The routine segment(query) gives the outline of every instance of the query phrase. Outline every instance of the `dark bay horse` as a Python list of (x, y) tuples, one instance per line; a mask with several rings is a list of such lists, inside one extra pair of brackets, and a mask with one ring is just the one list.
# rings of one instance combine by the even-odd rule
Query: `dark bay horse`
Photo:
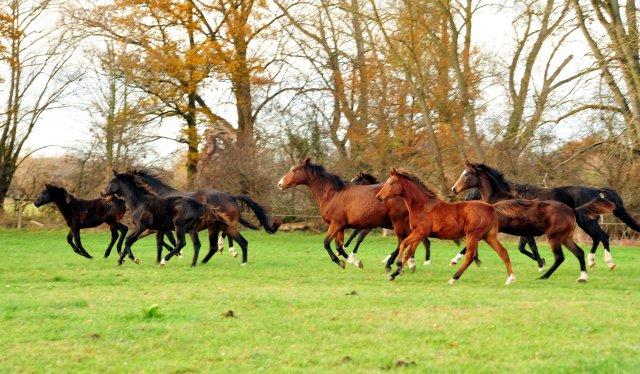
[[(110, 206), (101, 199), (85, 200), (76, 198), (67, 192), (64, 188), (45, 183), (45, 188), (40, 194), (34, 202), (34, 206), (38, 207), (53, 202), (57, 206), (64, 218), (65, 222), (70, 229), (67, 237), (67, 241), (75, 252), (80, 255), (91, 259), (92, 257), (82, 246), (80, 238), (80, 229), (97, 227), (104, 223), (110, 226), (112, 236), (111, 241), (103, 257), (107, 258), (112, 250), (114, 244), (118, 239), (118, 231), (120, 231), (121, 235), (116, 247), (118, 254), (120, 254), (123, 241), (128, 230), (127, 226), (120, 222), (126, 211), (125, 201), (118, 199), (114, 199)], [(72, 239), (76, 240), (74, 244)]]
[[(584, 186), (569, 186), (544, 188), (529, 184), (521, 184), (509, 181), (513, 184), (515, 194), (525, 199), (551, 200), (558, 201), (574, 209), (586, 204), (601, 196), (615, 204), (613, 215), (622, 221), (633, 230), (640, 232), (640, 224), (625, 209), (623, 200), (617, 192), (611, 188), (603, 187), (598, 189)], [(581, 214), (577, 217), (577, 224), (593, 241), (592, 247), (587, 257), (589, 267), (593, 270), (595, 263), (595, 254), (598, 246), (601, 241), (605, 250), (604, 259), (612, 272), (616, 266), (612, 258), (609, 247), (609, 235), (599, 226), (598, 217), (590, 217)], [(524, 253), (527, 242), (533, 251), (536, 242), (530, 237), (520, 237), (519, 249)], [(481, 199), (478, 193), (477, 198)], [(452, 260), (453, 265), (456, 262)]]
[[(494, 249), (505, 263), (508, 274), (506, 285), (515, 282), (515, 277), (507, 251), (498, 240), (498, 218), (496, 211), (506, 216), (513, 216), (531, 205), (531, 201), (521, 200), (512, 200), (500, 202), (492, 205), (477, 201), (450, 203), (443, 201), (437, 192), (430, 188), (416, 176), (405, 171), (392, 169), (390, 173), (390, 177), (376, 196), (379, 201), (385, 201), (399, 196), (403, 198), (408, 208), (412, 232), (400, 245), (400, 252), (397, 263), (398, 269), (388, 278), (393, 281), (397, 275), (403, 273), (403, 268), (407, 261), (412, 256), (418, 242), (426, 237), (452, 240), (466, 237), (467, 251), (465, 262), (448, 283), (452, 284), (457, 281), (477, 255), (478, 242), (482, 239)], [(402, 256), (406, 247), (407, 253)]]
[[(359, 185), (369, 185), (380, 184), (379, 180), (371, 174), (363, 171), (360, 171), (350, 182)], [(358, 237), (353, 253), (355, 255), (360, 245), (366, 236), (370, 233), (371, 229), (367, 229), (363, 230), (354, 230), (344, 245), (345, 250), (357, 235)], [(427, 237), (423, 241), (426, 251), (426, 256), (424, 264), (425, 266), (430, 265), (430, 242)], [(381, 261), (381, 264), (385, 264), (389, 266), (386, 268), (390, 270), (393, 260), (389, 261), (392, 258), (393, 254), (391, 254)], [(415, 271), (415, 260), (413, 256), (409, 261), (409, 267), (411, 271)], [(404, 201), (398, 197), (398, 203), (404, 205)]]
[(118, 173), (114, 170), (114, 176), (100, 193), (103, 198), (113, 195), (122, 195), (130, 208), (130, 218), (136, 226), (125, 240), (125, 248), (118, 261), (118, 265), (122, 264), (124, 258), (127, 254), (137, 265), (140, 261), (133, 256), (131, 247), (145, 230), (149, 229), (161, 232), (176, 231), (177, 243), (175, 248), (160, 263), (161, 268), (173, 256), (179, 253), (182, 248), (186, 245), (185, 234), (190, 234), (194, 247), (194, 255), (192, 266), (196, 266), (200, 245), (198, 230), (203, 220), (208, 225), (230, 225), (226, 215), (218, 212), (215, 207), (201, 203), (197, 200), (190, 197), (178, 196), (163, 198), (158, 196), (145, 184), (135, 177), (133, 172)]
[(362, 229), (370, 229), (379, 227), (393, 229), (399, 242), (410, 232), (406, 207), (390, 201), (384, 204), (377, 202), (375, 197), (382, 185), (359, 186), (352, 183), (346, 182), (336, 175), (327, 172), (323, 166), (310, 162), (309, 156), (292, 167), (284, 177), (278, 182), (278, 187), (282, 190), (299, 185), (308, 185), (320, 209), (322, 218), (330, 226), (324, 241), (324, 246), (333, 262), (344, 268), (346, 264), (336, 256), (332, 250), (331, 243), (334, 239), (338, 253), (344, 257), (353, 265), (363, 268), (362, 262), (355, 259), (354, 255), (347, 255), (343, 247), (345, 228)]
[(264, 208), (247, 196), (243, 195), (233, 195), (227, 192), (213, 189), (205, 189), (183, 192), (170, 187), (157, 175), (149, 171), (139, 170), (131, 173), (160, 197), (182, 196), (191, 197), (203, 203), (218, 207), (218, 211), (227, 215), (229, 223), (228, 227), (219, 224), (207, 225), (202, 221), (200, 230), (209, 229), (209, 253), (202, 259), (205, 264), (218, 250), (222, 252), (223, 238), (217, 239), (220, 231), (229, 238), (230, 251), (237, 257), (234, 249), (232, 240), (236, 241), (241, 247), (243, 254), (242, 265), (246, 265), (248, 257), (248, 242), (240, 233), (238, 229), (238, 223), (251, 229), (258, 230), (259, 228), (241, 217), (241, 210), (238, 202), (246, 204), (254, 213), (266, 232), (270, 234), (277, 232), (281, 222), (271, 218)]
[[(573, 240), (573, 233), (576, 227), (576, 216), (583, 215), (591, 217), (612, 212), (615, 208), (615, 204), (599, 197), (583, 206), (573, 209), (557, 201), (545, 201), (533, 200), (531, 206), (523, 210), (516, 216), (507, 217), (499, 213), (499, 231), (512, 235), (531, 237), (546, 235), (555, 258), (554, 264), (540, 279), (546, 279), (551, 276), (564, 259), (562, 244), (578, 258), (582, 275), (578, 278), (578, 282), (586, 282), (588, 278), (583, 251)], [(502, 172), (483, 164), (473, 164), (466, 160), (466, 168), (452, 189), (455, 194), (476, 186), (479, 190), (483, 201), (489, 204), (494, 204), (501, 201), (516, 199), (517, 197), (512, 191), (513, 186), (505, 180)], [(535, 249), (535, 255), (530, 258), (541, 260)], [(544, 266), (539, 261), (539, 266)]]

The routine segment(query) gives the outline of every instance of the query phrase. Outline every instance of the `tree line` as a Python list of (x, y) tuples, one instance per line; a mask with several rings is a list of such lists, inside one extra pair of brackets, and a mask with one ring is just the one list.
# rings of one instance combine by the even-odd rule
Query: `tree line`
[[(620, 191), (633, 209), (640, 201), (633, 193), (640, 177), (636, 171), (640, 140), (640, 62), (636, 2), (563, 0), (511, 0), (495, 3), (472, 0), (94, 0), (4, 0), (0, 2), (0, 93), (0, 204), (7, 195), (34, 194), (43, 178), (58, 178), (79, 196), (94, 194), (113, 169), (156, 166), (171, 170), (181, 188), (213, 187), (262, 198), (274, 207), (305, 206), (306, 191), (277, 194), (275, 182), (294, 162), (307, 155), (349, 180), (361, 168), (384, 178), (389, 167), (405, 167), (419, 174), (446, 195), (462, 170), (465, 159), (497, 166), (511, 179), (543, 185), (581, 184), (612, 187)], [(88, 137), (57, 161), (30, 155), (38, 148), (25, 149), (24, 143), (50, 110), (84, 117)], [(181, 153), (168, 162), (156, 147), (158, 139), (172, 139)], [(494, 22), (503, 26), (494, 39), (478, 36)], [(180, 133), (166, 132), (166, 123), (178, 124)], [(59, 161), (68, 166), (62, 171), (54, 166)]]

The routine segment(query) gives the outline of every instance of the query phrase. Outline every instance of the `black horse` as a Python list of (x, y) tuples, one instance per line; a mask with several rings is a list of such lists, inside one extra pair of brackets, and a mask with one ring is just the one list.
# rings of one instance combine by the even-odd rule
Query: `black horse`
[(247, 256), (248, 242), (240, 233), (238, 229), (238, 223), (251, 229), (258, 230), (259, 228), (241, 217), (241, 210), (238, 202), (243, 203), (251, 209), (267, 233), (272, 234), (276, 232), (281, 224), (279, 220), (272, 219), (263, 207), (245, 195), (233, 195), (227, 192), (213, 189), (204, 189), (185, 192), (177, 190), (169, 186), (157, 175), (148, 171), (132, 171), (133, 175), (160, 197), (167, 197), (178, 196), (191, 197), (201, 202), (217, 207), (219, 212), (226, 214), (230, 225), (223, 226), (219, 224), (211, 225), (201, 224), (199, 230), (209, 229), (210, 252), (202, 259), (205, 264), (219, 249), (222, 253), (223, 245), (223, 239), (217, 240), (221, 230), (229, 239), (230, 250), (237, 258), (237, 254), (233, 248), (233, 239), (240, 245), (243, 253), (242, 265), (247, 264)]
[[(524, 199), (553, 200), (559, 201), (573, 209), (575, 209), (601, 196), (615, 204), (613, 215), (620, 219), (629, 227), (636, 231), (640, 232), (640, 225), (625, 209), (623, 200), (617, 192), (611, 188), (603, 187), (598, 189), (584, 186), (567, 186), (551, 188), (544, 188), (529, 184), (521, 184), (507, 181), (513, 185), (515, 194)], [(609, 244), (609, 235), (599, 226), (598, 217), (589, 218), (586, 214), (577, 215), (577, 224), (586, 234), (590, 236), (593, 242), (591, 250), (587, 257), (588, 266), (593, 270), (595, 263), (595, 255), (598, 245), (601, 241), (605, 249), (604, 259), (612, 272), (616, 266), (610, 253)], [(535, 239), (531, 237), (521, 237), (518, 248), (523, 253), (529, 256), (536, 254)], [(471, 190), (467, 195), (468, 199), (480, 200), (481, 197), (478, 190)], [(459, 254), (452, 260), (451, 265), (455, 265), (459, 259), (463, 257)], [(534, 253), (526, 252), (526, 244), (528, 244)], [(544, 267), (538, 270), (544, 271)]]
[(52, 202), (56, 204), (64, 218), (66, 223), (70, 230), (67, 236), (67, 241), (75, 252), (80, 255), (91, 259), (93, 257), (82, 247), (80, 236), (80, 229), (97, 227), (104, 223), (110, 226), (112, 236), (111, 241), (103, 257), (107, 258), (112, 250), (114, 244), (118, 239), (118, 231), (120, 231), (121, 235), (116, 247), (119, 255), (120, 255), (123, 240), (128, 230), (127, 226), (120, 222), (126, 211), (125, 201), (115, 198), (109, 206), (101, 199), (85, 200), (76, 198), (67, 192), (64, 188), (45, 183), (45, 188), (40, 194), (34, 202), (34, 206), (38, 207)]
[(226, 215), (219, 213), (216, 209), (207, 204), (203, 204), (191, 197), (177, 196), (165, 198), (158, 197), (148, 186), (135, 177), (133, 172), (118, 173), (114, 170), (114, 176), (100, 193), (103, 198), (113, 195), (120, 195), (124, 197), (130, 210), (130, 216), (135, 225), (135, 227), (125, 241), (125, 249), (117, 263), (121, 265), (126, 254), (138, 265), (139, 260), (133, 256), (131, 247), (145, 230), (149, 229), (161, 232), (176, 231), (177, 242), (176, 246), (160, 263), (161, 268), (173, 256), (179, 253), (182, 248), (186, 245), (185, 234), (190, 234), (194, 247), (194, 255), (192, 266), (196, 266), (199, 250), (201, 245), (198, 236), (198, 229), (203, 221), (210, 225), (230, 225)]
[[(361, 170), (358, 172), (357, 176), (352, 179), (351, 182), (357, 185), (369, 185), (380, 184), (380, 181), (376, 177), (371, 174)], [(343, 249), (346, 249), (354, 238), (358, 236), (357, 242), (352, 252), (355, 256), (360, 245), (366, 236), (370, 233), (371, 229), (365, 229), (361, 230), (354, 230), (345, 244)], [(424, 265), (430, 265), (430, 242), (427, 237), (423, 241), (426, 251), (426, 256)], [(412, 272), (415, 268), (415, 260), (413, 256), (409, 261), (409, 267)], [(391, 254), (381, 261), (381, 264), (386, 264), (391, 256)]]

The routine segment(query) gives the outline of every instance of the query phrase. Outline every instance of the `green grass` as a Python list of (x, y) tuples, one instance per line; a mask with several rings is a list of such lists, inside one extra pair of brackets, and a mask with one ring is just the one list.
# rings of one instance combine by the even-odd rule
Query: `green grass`
[[(589, 273), (589, 284), (578, 284), (579, 269), (576, 259), (566, 251), (566, 261), (549, 281), (538, 281), (536, 264), (518, 252), (515, 243), (507, 243), (518, 281), (507, 287), (505, 266), (486, 244), (480, 244), (481, 269), (472, 265), (456, 285), (446, 284), (456, 269), (447, 266), (457, 249), (452, 243), (433, 241), (432, 266), (422, 266), (424, 251), (420, 246), (417, 270), (389, 283), (380, 261), (394, 246), (394, 238), (371, 237), (365, 241), (358, 257), (364, 262), (365, 271), (348, 264), (345, 271), (330, 261), (322, 245), (323, 235), (295, 233), (266, 234), (246, 231), (242, 234), (250, 241), (248, 266), (244, 267), (226, 251), (205, 265), (189, 268), (192, 254), (190, 241), (184, 259), (173, 258), (164, 269), (155, 265), (155, 240), (143, 239), (132, 248), (141, 262), (139, 266), (129, 261), (119, 268), (114, 257), (101, 258), (109, 238), (106, 232), (84, 232), (83, 245), (96, 258), (91, 261), (74, 254), (66, 242), (66, 232), (26, 231), (0, 231), (2, 258), (0, 262), (0, 372), (182, 373), (213, 372), (352, 372), (543, 373), (637, 373), (640, 360), (640, 252), (637, 248), (612, 247), (617, 268), (614, 274), (604, 264), (602, 248), (598, 252), (596, 270)], [(540, 251), (550, 264), (553, 255), (544, 244)], [(396, 367), (399, 360), (416, 364)], [(225, 316), (230, 309), (235, 317)]]

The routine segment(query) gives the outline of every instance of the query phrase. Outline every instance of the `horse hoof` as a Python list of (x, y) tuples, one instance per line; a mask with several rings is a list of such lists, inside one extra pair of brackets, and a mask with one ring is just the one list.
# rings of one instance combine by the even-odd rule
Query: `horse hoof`
[(245, 266), (248, 264), (245, 262), (241, 264), (241, 266)]
[(404, 269), (400, 269), (400, 271), (398, 273), (401, 277), (404, 273)]
[(455, 262), (451, 261), (449, 265), (450, 266), (452, 267), (457, 265), (457, 262)]
[(118, 266), (121, 266), (123, 262), (124, 261), (119, 261), (117, 262)]
[(238, 253), (236, 252), (234, 252), (233, 255), (234, 258), (237, 258), (238, 257)]
[(516, 278), (514, 274), (511, 274), (508, 278), (505, 284), (507, 284), (505, 285), (511, 284), (515, 282)]
[(165, 266), (165, 264), (161, 263), (158, 265), (160, 268)]
[(476, 263), (477, 267), (481, 267), (482, 263), (482, 261), (478, 259), (475, 259), (475, 265)]
[(593, 271), (595, 266), (595, 264), (590, 264), (589, 267), (591, 271)]
[(585, 283), (589, 282), (585, 279), (580, 278), (576, 281), (578, 282), (581, 283)]
[(345, 262), (341, 260), (339, 260), (338, 265), (344, 269), (345, 269)]
[(361, 269), (364, 269), (363, 263), (362, 261), (358, 261), (358, 262), (357, 266)]
[(545, 270), (546, 266), (546, 261), (543, 257), (541, 260), (542, 262), (542, 266), (538, 268), (538, 272), (539, 270), (540, 272)]
[(450, 284), (454, 284), (456, 281), (456, 279), (452, 278), (446, 283)]
[(385, 272), (388, 272), (392, 269), (390, 267), (385, 267)]
[(133, 262), (137, 264), (139, 264), (139, 259), (135, 258), (134, 258)]
[(614, 264), (608, 264), (611, 271), (614, 272), (616, 265)]
[(389, 276), (388, 281), (392, 281), (396, 278), (394, 276)]
[(425, 261), (423, 265), (425, 266), (429, 266), (431, 264), (430, 260), (426, 260), (428, 261)]

